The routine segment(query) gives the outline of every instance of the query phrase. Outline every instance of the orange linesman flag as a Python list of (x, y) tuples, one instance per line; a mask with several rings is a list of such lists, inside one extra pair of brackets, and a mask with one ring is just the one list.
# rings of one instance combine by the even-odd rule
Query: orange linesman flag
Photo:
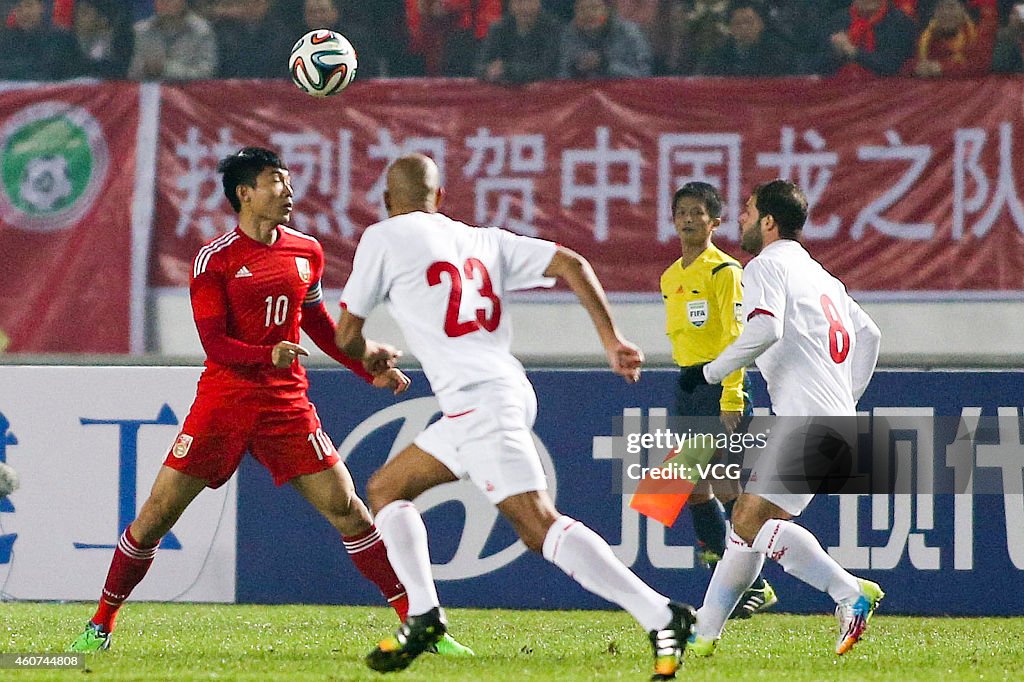
[(661, 466), (647, 473), (639, 483), (630, 501), (631, 508), (669, 527), (673, 525), (697, 483), (701, 480), (697, 464), (704, 465), (710, 462), (716, 451), (714, 446), (690, 438), (677, 449), (669, 452)]

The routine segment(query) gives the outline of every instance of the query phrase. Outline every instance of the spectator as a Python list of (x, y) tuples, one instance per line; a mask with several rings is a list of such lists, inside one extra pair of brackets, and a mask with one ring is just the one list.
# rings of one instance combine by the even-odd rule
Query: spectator
[(346, 17), (346, 21), (355, 21), (364, 26), (372, 27), (378, 49), (386, 63), (386, 75), (397, 76), (412, 75), (423, 63), (410, 54), (410, 42), (405, 0), (375, 0), (371, 3), (364, 0), (342, 0), (339, 5), (342, 16)]
[(468, 76), (473, 74), (476, 57), (477, 41), (485, 37), (490, 25), (501, 18), (501, 0), (406, 0), (406, 15), (410, 38), (410, 52), (423, 64), (420, 73), (429, 76)]
[(860, 76), (865, 74), (884, 75), (895, 75), (912, 54), (917, 31), (913, 20), (902, 11), (893, 7), (888, 0), (852, 0), (849, 9), (836, 13), (828, 24), (823, 52), (824, 60), (823, 68), (826, 73), (836, 73), (845, 76)]
[(757, 6), (766, 26), (765, 35), (767, 41), (783, 44), (790, 62), (791, 72), (795, 74), (813, 74), (821, 65), (818, 57), (820, 32), (826, 18), (832, 15), (834, 8), (821, 0), (752, 0), (751, 4)]
[(1014, 7), (1010, 15), (1007, 25), (999, 31), (993, 57), (993, 71), (1000, 73), (1017, 73), (1024, 72), (1024, 2)]
[(303, 17), (304, 21), (302, 32), (325, 28), (331, 29), (343, 34), (352, 44), (356, 51), (358, 63), (358, 76), (362, 79), (381, 77), (386, 74), (386, 61), (379, 48), (379, 39), (367, 28), (362, 24), (352, 20), (340, 21), (341, 15), (336, 0), (305, 0)]
[(271, 0), (218, 0), (210, 10), (216, 36), (218, 56), (217, 75), (222, 78), (285, 78), (288, 72), (287, 65), (291, 49), (297, 37), (276, 15), (271, 14)]
[(649, 76), (651, 72), (651, 48), (641, 30), (633, 23), (618, 18), (610, 9), (607, 0), (576, 0), (573, 21), (563, 32), (558, 76), (562, 78), (599, 78), (603, 77), (624, 78)]
[(75, 68), (76, 74), (100, 78), (119, 79), (126, 77), (133, 49), (133, 39), (131, 27), (127, 15), (111, 0), (75, 0), (73, 19), (73, 32), (79, 52)]
[(572, 20), (573, 14), (574, 0), (542, 0), (542, 6), (544, 10), (564, 23), (568, 23)]
[(477, 69), (478, 76), (492, 82), (524, 83), (552, 78), (557, 74), (559, 54), (559, 41), (553, 38), (561, 35), (562, 27), (558, 20), (542, 10), (541, 0), (509, 0), (509, 10), (507, 15), (491, 27), (481, 49), (481, 56)]
[(771, 76), (783, 76), (791, 72), (791, 58), (788, 47), (780, 41), (770, 39), (765, 32), (765, 23), (757, 6), (752, 2), (736, 2), (730, 12), (729, 37), (726, 43), (711, 54), (706, 62), (698, 68), (698, 73), (705, 75), (739, 76), (744, 77)]
[(916, 56), (907, 62), (903, 70), (905, 74), (925, 78), (944, 77), (974, 77), (989, 74), (992, 69), (993, 52), (998, 26), (998, 11), (994, 0), (974, 0), (980, 14), (979, 21), (975, 23), (960, 0), (939, 0), (932, 14), (932, 18), (918, 39)]
[(724, 45), (728, 37), (728, 2), (721, 0), (668, 0), (667, 5), (662, 7), (661, 31), (653, 40), (658, 47), (656, 60), (658, 73), (677, 75), (689, 75), (695, 73), (699, 64), (706, 63), (712, 54)]
[(154, 16), (136, 23), (134, 27), (135, 41), (131, 62), (128, 71), (129, 78), (140, 80), (188, 80), (210, 78), (216, 74), (217, 48), (215, 35), (209, 23), (189, 9), (188, 0), (156, 0)]
[(659, 19), (661, 0), (612, 0), (611, 9), (619, 18), (636, 24), (643, 32), (648, 41), (652, 40), (659, 27)]
[(0, 80), (58, 80), (71, 77), (76, 51), (74, 40), (68, 32), (50, 27), (44, 18), (44, 5), (42, 0), (19, 0), (14, 7), (7, 25), (0, 28)]

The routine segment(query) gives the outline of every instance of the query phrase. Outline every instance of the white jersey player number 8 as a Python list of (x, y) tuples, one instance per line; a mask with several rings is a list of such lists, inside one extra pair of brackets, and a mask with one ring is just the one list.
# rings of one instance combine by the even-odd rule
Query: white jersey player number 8
[(850, 336), (841, 319), (838, 310), (828, 294), (821, 294), (820, 301), (824, 315), (829, 324), (828, 334), (829, 338), (829, 349), (831, 358), (835, 364), (841, 364), (848, 356), (850, 349)]

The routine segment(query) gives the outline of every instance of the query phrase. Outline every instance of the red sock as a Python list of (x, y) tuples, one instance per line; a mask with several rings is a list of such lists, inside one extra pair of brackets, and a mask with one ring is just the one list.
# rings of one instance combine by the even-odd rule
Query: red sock
[(113, 632), (118, 611), (133, 589), (143, 578), (151, 565), (157, 550), (157, 545), (150, 547), (141, 547), (132, 536), (129, 528), (126, 528), (115, 550), (108, 572), (100, 601), (92, 622), (106, 632)]
[(404, 587), (396, 575), (387, 556), (387, 550), (374, 525), (366, 531), (354, 536), (343, 536), (343, 543), (353, 562), (361, 574), (377, 586), (389, 604), (397, 613), (401, 621), (405, 621), (408, 614), (408, 598)]

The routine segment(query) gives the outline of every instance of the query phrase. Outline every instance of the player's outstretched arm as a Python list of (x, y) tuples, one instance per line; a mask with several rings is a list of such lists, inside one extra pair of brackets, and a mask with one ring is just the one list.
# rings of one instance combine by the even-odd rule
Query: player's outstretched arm
[(367, 372), (360, 361), (352, 358), (340, 351), (335, 342), (336, 324), (321, 299), (313, 303), (304, 305), (302, 309), (301, 327), (313, 342), (329, 356), (352, 371), (368, 383), (374, 383), (374, 376)]
[(605, 350), (611, 370), (632, 384), (638, 381), (644, 357), (641, 350), (621, 335), (612, 318), (607, 298), (601, 284), (588, 261), (580, 255), (569, 249), (559, 246), (544, 273), (545, 277), (556, 277), (562, 279), (573, 291), (590, 316)]
[(335, 343), (340, 350), (347, 355), (362, 362), (365, 370), (376, 377), (385, 374), (395, 368), (395, 364), (402, 355), (401, 351), (390, 345), (366, 339), (363, 333), (364, 319), (352, 314), (344, 309), (335, 333)]

